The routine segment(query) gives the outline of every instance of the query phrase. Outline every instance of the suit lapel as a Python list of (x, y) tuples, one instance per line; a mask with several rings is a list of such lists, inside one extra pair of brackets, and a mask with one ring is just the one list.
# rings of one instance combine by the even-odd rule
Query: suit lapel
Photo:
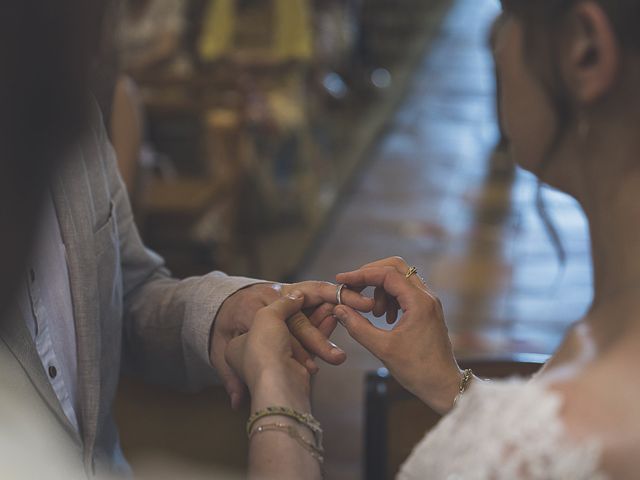
[(0, 336), (18, 362), (19, 362), (36, 389), (65, 428), (75, 441), (80, 442), (78, 433), (66, 416), (50, 383), (28, 329), (19, 308), (15, 307), (9, 313), (0, 323)]
[(65, 163), (54, 180), (52, 188), (54, 202), (62, 236), (66, 249), (76, 334), (78, 362), (78, 388), (80, 399), (81, 417), (80, 426), (85, 447), (85, 462), (90, 459), (96, 438), (98, 417), (100, 405), (100, 350), (99, 305), (97, 287), (97, 270), (94, 248), (93, 222), (94, 216), (90, 180), (87, 172), (82, 149), (78, 148), (76, 154)]

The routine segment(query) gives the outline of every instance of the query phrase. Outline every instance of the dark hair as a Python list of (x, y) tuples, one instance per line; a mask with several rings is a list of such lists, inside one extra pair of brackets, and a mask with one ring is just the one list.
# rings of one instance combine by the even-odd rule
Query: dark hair
[(63, 160), (65, 151), (80, 134), (88, 122), (87, 98), (89, 62), (96, 45), (103, 0), (57, 0), (53, 2), (43, 2), (36, 0), (0, 1), (0, 130), (0, 249), (0, 316), (17, 281), (32, 238), (40, 200), (52, 170)]

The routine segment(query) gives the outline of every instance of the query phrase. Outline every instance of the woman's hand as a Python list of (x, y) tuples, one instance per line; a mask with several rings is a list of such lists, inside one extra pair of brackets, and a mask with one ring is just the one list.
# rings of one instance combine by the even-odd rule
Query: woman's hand
[[(287, 322), (299, 315), (305, 304), (305, 296), (300, 290), (295, 290), (278, 299), (270, 305), (259, 310), (248, 333), (236, 337), (228, 343), (225, 353), (226, 361), (248, 387), (251, 395), (251, 411), (255, 412), (276, 406), (289, 407), (301, 413), (310, 413), (310, 372), (295, 357)], [(248, 479), (276, 480), (305, 478), (314, 480), (321, 478), (320, 466), (316, 458), (302, 448), (294, 438), (281, 431), (265, 431), (250, 439)], [(278, 417), (274, 420), (269, 417), (258, 421), (256, 425), (275, 422), (294, 428), (308, 442), (313, 442), (313, 434), (288, 417)]]
[(396, 323), (398, 308), (404, 312), (391, 332), (374, 326), (364, 317), (348, 306), (337, 306), (334, 311), (338, 319), (352, 337), (382, 361), (392, 374), (404, 387), (440, 413), (444, 413), (450, 410), (458, 390), (462, 374), (455, 359), (445, 323), (441, 302), (428, 289), (416, 274), (406, 278), (409, 267), (399, 256), (366, 265), (359, 270), (337, 275), (337, 281), (357, 290), (370, 286), (376, 287), (374, 314), (381, 317), (386, 311), (388, 323)]
[[(328, 363), (336, 365), (345, 361), (347, 355), (328, 340), (336, 325), (333, 311), (336, 301), (337, 286), (327, 282), (309, 281), (287, 285), (268, 283), (257, 284), (243, 289), (230, 296), (222, 305), (216, 317), (210, 341), (211, 362), (224, 382), (225, 387), (231, 398), (232, 408), (238, 408), (246, 395), (246, 387), (225, 361), (225, 353), (229, 342), (234, 338), (249, 331), (252, 327), (257, 312), (281, 298), (296, 291), (302, 292), (304, 299), (302, 311), (298, 311), (287, 321), (294, 357), (299, 363), (306, 366), (310, 373), (315, 373), (319, 369), (312, 357), (316, 355)], [(352, 291), (346, 291), (342, 297), (343, 302), (360, 311), (370, 311), (373, 307), (373, 300)]]
[(225, 353), (225, 360), (248, 387), (252, 398), (252, 410), (258, 410), (267, 406), (279, 405), (292, 407), (301, 411), (309, 411), (310, 374), (308, 369), (295, 359), (292, 343), (292, 339), (286, 322), (301, 312), (305, 302), (304, 295), (299, 291), (295, 291), (280, 298), (258, 311), (249, 332), (234, 338), (228, 343)]

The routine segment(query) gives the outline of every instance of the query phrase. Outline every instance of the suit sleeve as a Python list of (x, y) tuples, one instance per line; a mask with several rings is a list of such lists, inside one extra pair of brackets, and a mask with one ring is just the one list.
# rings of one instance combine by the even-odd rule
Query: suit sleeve
[(117, 224), (118, 231), (123, 289), (123, 369), (141, 376), (146, 380), (188, 390), (197, 390), (216, 382), (215, 373), (209, 359), (209, 339), (217, 313), (224, 301), (238, 290), (259, 282), (253, 279), (228, 276), (221, 272), (213, 272), (201, 277), (195, 277), (179, 280), (171, 277), (164, 265), (163, 259), (143, 245), (134, 221), (127, 193), (116, 166), (115, 155), (102, 127), (98, 136)]

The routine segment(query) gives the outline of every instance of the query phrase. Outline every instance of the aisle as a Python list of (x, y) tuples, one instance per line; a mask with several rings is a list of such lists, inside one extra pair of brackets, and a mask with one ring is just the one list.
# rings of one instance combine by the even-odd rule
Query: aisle
[[(442, 299), (458, 355), (518, 352), (549, 353), (556, 345), (566, 327), (584, 311), (592, 294), (584, 220), (572, 200), (551, 191), (547, 196), (569, 255), (566, 265), (562, 269), (533, 205), (536, 183), (530, 175), (510, 169), (504, 158), (491, 156), (498, 136), (494, 111), (494, 87), (493, 66), (487, 46), (487, 30), (498, 10), (495, 0), (457, 0), (445, 21), (439, 36), (418, 71), (409, 95), (375, 150), (368, 165), (343, 204), (333, 226), (310, 265), (299, 277), (333, 280), (335, 274), (390, 255), (401, 255), (416, 266)], [(364, 373), (380, 365), (339, 327), (334, 339), (350, 355), (346, 364), (338, 368), (325, 366), (316, 379), (314, 399), (317, 415), (324, 425), (327, 456), (327, 480), (361, 479), (363, 384)]]

